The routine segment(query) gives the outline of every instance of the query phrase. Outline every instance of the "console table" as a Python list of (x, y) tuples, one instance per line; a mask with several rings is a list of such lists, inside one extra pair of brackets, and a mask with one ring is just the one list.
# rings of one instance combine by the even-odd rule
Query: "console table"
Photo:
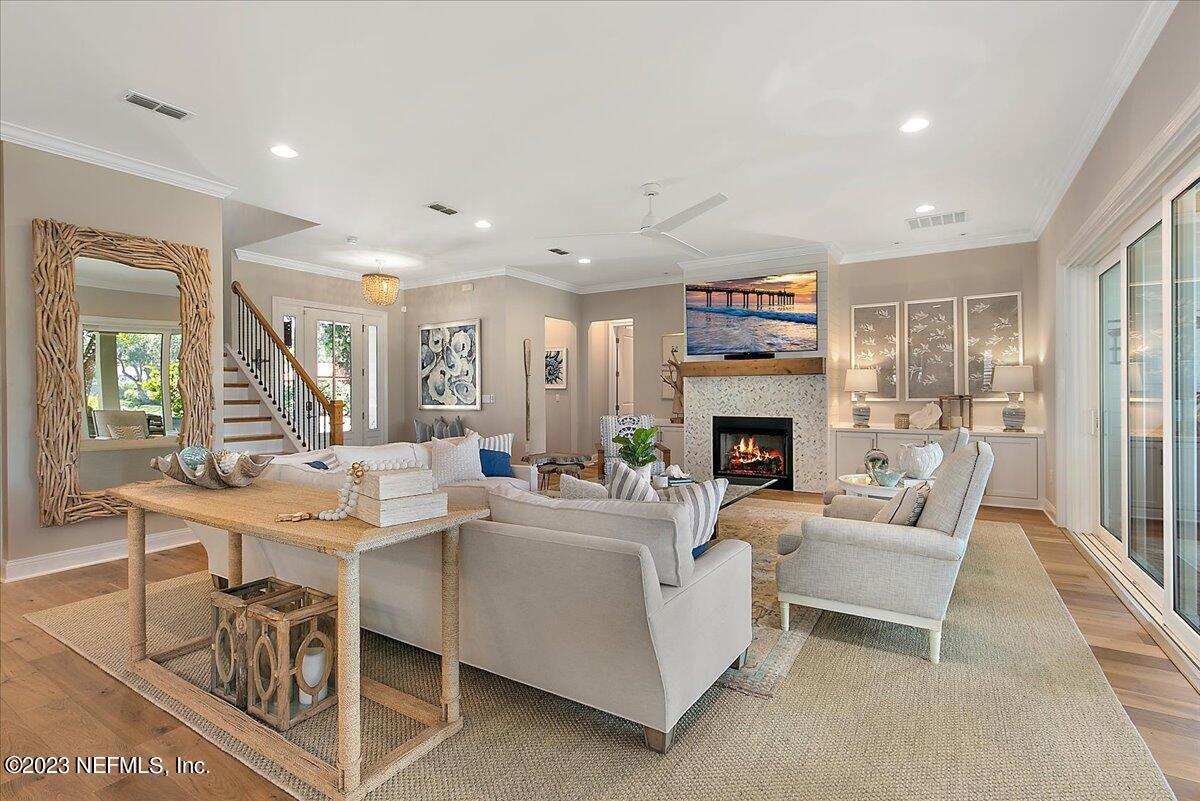
[[(459, 527), (463, 523), (488, 517), (486, 508), (451, 507), (447, 516), (379, 529), (359, 520), (276, 522), (276, 514), (336, 507), (337, 497), (333, 491), (263, 480), (243, 488), (209, 490), (165, 480), (128, 484), (107, 491), (130, 504), (128, 514), (130, 669), (178, 702), (336, 801), (357, 801), (462, 728), (459, 681), (458, 572)], [(183, 679), (159, 663), (211, 646), (208, 635), (155, 653), (146, 651), (145, 511), (153, 511), (229, 531), (229, 583), (242, 583), (242, 536), (253, 536), (324, 553), (337, 559), (337, 764), (325, 762), (233, 706)], [(440, 535), (442, 547), (442, 643), (440, 707), (360, 675), (360, 555), (365, 552), (434, 534)], [(364, 768), (361, 751), (360, 694), (425, 725), (419, 734), (389, 751), (380, 761)]]

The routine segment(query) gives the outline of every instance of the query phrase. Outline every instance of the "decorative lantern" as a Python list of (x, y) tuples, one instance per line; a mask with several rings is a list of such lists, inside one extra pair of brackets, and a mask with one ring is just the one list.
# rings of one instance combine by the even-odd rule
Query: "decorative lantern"
[(282, 593), (299, 589), (297, 585), (269, 577), (213, 592), (211, 597), (212, 611), (212, 640), (210, 664), (210, 689), (212, 693), (243, 710), (247, 703), (247, 674), (248, 654), (246, 646), (246, 610), (251, 604), (277, 596)]
[(252, 604), (246, 612), (248, 661), (247, 712), (281, 732), (336, 704), (337, 658), (337, 598), (309, 588), (299, 588)]
[(395, 302), (398, 296), (401, 283), (397, 277), (386, 274), (382, 271), (384, 260), (378, 258), (379, 272), (364, 274), (361, 280), (364, 299), (372, 305), (387, 306)]

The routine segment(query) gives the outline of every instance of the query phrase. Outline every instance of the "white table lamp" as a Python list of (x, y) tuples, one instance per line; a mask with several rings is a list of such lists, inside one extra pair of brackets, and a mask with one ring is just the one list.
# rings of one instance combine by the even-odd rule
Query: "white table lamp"
[(851, 392), (854, 403), (852, 410), (853, 423), (855, 428), (868, 428), (871, 410), (865, 401), (866, 393), (878, 392), (878, 378), (877, 371), (872, 368), (852, 368), (846, 370), (844, 390)]
[(1003, 365), (994, 367), (991, 387), (994, 391), (1006, 392), (1009, 400), (1002, 413), (1005, 431), (1022, 432), (1026, 414), (1020, 400), (1021, 392), (1034, 391), (1034, 369), (1032, 365)]

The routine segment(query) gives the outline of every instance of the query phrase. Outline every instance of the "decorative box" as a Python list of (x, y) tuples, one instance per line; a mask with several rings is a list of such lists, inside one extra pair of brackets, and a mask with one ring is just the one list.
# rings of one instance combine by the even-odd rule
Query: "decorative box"
[(309, 588), (297, 588), (250, 605), (246, 611), (247, 639), (249, 653), (246, 709), (252, 715), (281, 732), (336, 704), (337, 658), (337, 598)]
[(244, 711), (247, 703), (247, 671), (248, 657), (246, 633), (246, 610), (252, 604), (300, 588), (296, 585), (273, 577), (269, 577), (213, 592), (211, 598), (212, 626), (212, 644), (210, 654), (210, 689), (213, 694)]
[(894, 419), (894, 427), (897, 429), (910, 429), (910, 416), (906, 413), (896, 413)]
[(376, 527), (391, 526), (444, 516), (448, 513), (448, 496), (444, 493), (434, 493), (435, 481), (431, 470), (425, 469), (403, 469), (399, 470), (368, 471), (361, 481), (357, 504), (351, 515)]

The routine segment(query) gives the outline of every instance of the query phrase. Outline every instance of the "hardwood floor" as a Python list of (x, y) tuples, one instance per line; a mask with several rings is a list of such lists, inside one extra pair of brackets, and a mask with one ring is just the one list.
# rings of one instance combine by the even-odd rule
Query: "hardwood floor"
[[(97, 755), (159, 757), (173, 766), (175, 756), (204, 760), (207, 774), (162, 776), (109, 774), (36, 777), (0, 773), (0, 796), (6, 800), (53, 799), (88, 801), (203, 799), (287, 799), (287, 795), (159, 709), (23, 619), (30, 612), (125, 588), (125, 561), (118, 561), (0, 586), (0, 751), (2, 755), (55, 756)], [(1020, 523), (1127, 712), (1161, 766), (1180, 801), (1200, 801), (1200, 697), (1063, 534), (1040, 512), (984, 507), (980, 518)], [(207, 568), (201, 546), (194, 545), (148, 556), (147, 575), (151, 582)], [(808, 503), (820, 503), (818, 495), (765, 491), (762, 497)]]

